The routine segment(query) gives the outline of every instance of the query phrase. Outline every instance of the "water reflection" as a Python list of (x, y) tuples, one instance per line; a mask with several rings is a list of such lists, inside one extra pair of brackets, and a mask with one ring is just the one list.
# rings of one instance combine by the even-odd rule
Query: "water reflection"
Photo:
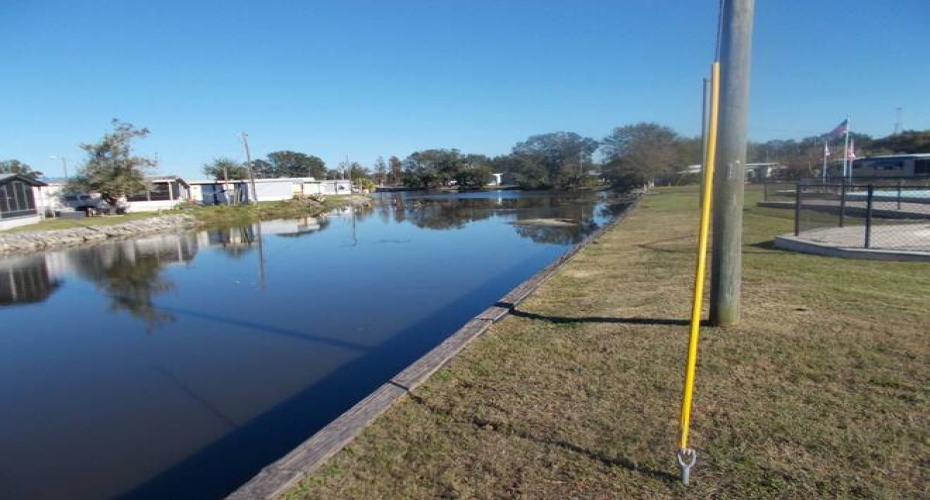
[(217, 498), (223, 496), (354, 404), (534, 273), (559, 257), (572, 244), (606, 221), (603, 198), (501, 192), (450, 196), (416, 194), (376, 196), (371, 206), (345, 209), (324, 218), (285, 220), (195, 233), (169, 234), (0, 260), (0, 314), (6, 327), (0, 338), (0, 394), (7, 410), (0, 413), (0, 470), (4, 470), (0, 498)]
[(171, 291), (176, 287), (174, 282), (162, 276), (162, 271), (168, 264), (185, 263), (193, 260), (197, 252), (196, 238), (191, 234), (179, 235), (162, 235), (140, 239), (116, 242), (106, 245), (76, 250), (72, 255), (75, 270), (77, 275), (94, 283), (100, 292), (111, 299), (110, 311), (117, 313), (125, 311), (145, 323), (147, 331), (152, 331), (175, 319), (173, 315), (158, 309), (153, 300), (155, 296)]
[(208, 245), (221, 248), (225, 254), (235, 259), (239, 259), (251, 251), (256, 239), (255, 225), (246, 226), (214, 229), (206, 231), (206, 240)]
[(547, 221), (542, 221), (538, 223), (514, 224), (515, 230), (521, 237), (528, 238), (537, 243), (568, 245), (580, 242), (585, 237), (595, 231), (599, 226), (592, 221), (577, 223), (551, 223)]
[[(233, 259), (241, 259), (256, 251), (262, 253), (261, 243), (264, 235), (286, 238), (303, 238), (325, 230), (331, 222), (329, 217), (306, 217), (298, 219), (269, 221), (236, 227), (216, 228), (198, 234), (162, 235), (62, 252), (11, 258), (0, 261), (0, 306), (43, 302), (59, 287), (65, 274), (73, 270), (79, 277), (93, 282), (101, 292), (112, 299), (110, 311), (127, 312), (145, 322), (149, 331), (173, 320), (172, 314), (157, 309), (153, 302), (155, 296), (170, 292), (176, 285), (161, 274), (166, 265), (192, 261), (201, 247), (214, 247)], [(603, 195), (520, 193), (502, 191), (461, 195), (426, 195), (418, 193), (387, 193), (374, 196), (372, 204), (333, 211), (331, 217), (351, 217), (351, 246), (358, 245), (357, 225), (376, 213), (382, 223), (410, 223), (419, 228), (433, 230), (459, 230), (474, 222), (495, 218), (511, 223), (516, 234), (537, 243), (564, 245), (577, 243), (599, 227), (596, 219), (611, 218), (627, 205), (622, 202), (612, 202)], [(264, 256), (258, 256), (260, 271), (264, 275)]]
[(0, 264), (0, 306), (41, 302), (47, 299), (61, 284), (61, 280), (50, 277), (48, 266), (44, 255), (21, 256), (9, 259)]
[[(461, 229), (473, 222), (498, 217), (514, 222), (514, 230), (522, 237), (530, 238), (537, 243), (570, 244), (579, 242), (598, 228), (596, 218), (608, 219), (626, 204), (620, 203), (604, 204), (607, 199), (606, 195), (599, 193), (578, 194), (574, 193), (522, 193), (500, 191), (462, 195), (428, 195), (405, 193), (386, 193), (376, 197), (376, 210), (383, 221), (409, 222), (420, 228), (439, 230)], [(574, 221), (570, 224), (550, 224), (553, 219)]]

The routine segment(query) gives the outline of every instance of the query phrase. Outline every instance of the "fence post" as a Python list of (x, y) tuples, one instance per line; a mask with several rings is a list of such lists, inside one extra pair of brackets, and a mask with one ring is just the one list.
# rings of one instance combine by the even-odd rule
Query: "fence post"
[(795, 205), (794, 235), (799, 237), (800, 229), (801, 205), (801, 183), (797, 182), (796, 186)]
[(839, 227), (844, 227), (845, 210), (846, 200), (846, 181), (844, 178), (841, 182), (841, 195), (840, 204), (839, 223)]
[(871, 237), (872, 215), (872, 211), (874, 187), (871, 183), (868, 186), (867, 203), (866, 212), (865, 235), (865, 248), (871, 248)]

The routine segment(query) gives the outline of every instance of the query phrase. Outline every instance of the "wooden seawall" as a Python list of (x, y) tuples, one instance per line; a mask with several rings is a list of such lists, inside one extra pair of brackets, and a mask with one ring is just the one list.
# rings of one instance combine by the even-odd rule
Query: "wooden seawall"
[(493, 305), (467, 323), (452, 335), (301, 444), (281, 459), (265, 467), (260, 473), (227, 497), (231, 500), (254, 499), (273, 499), (288, 491), (353, 440), (360, 432), (406, 394), (420, 385), (457, 355), (463, 348), (489, 328), (494, 323), (502, 319), (583, 248), (595, 240), (605, 231), (622, 221), (637, 205), (640, 199), (638, 195), (609, 223), (584, 239), (558, 259), (512, 290)]

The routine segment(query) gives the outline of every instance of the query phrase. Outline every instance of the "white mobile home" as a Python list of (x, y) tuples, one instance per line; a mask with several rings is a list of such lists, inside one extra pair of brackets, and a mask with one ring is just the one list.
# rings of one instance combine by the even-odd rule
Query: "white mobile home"
[(0, 230), (36, 223), (43, 219), (40, 212), (41, 202), (41, 194), (39, 188), (47, 185), (43, 182), (39, 181), (17, 174), (0, 174)]

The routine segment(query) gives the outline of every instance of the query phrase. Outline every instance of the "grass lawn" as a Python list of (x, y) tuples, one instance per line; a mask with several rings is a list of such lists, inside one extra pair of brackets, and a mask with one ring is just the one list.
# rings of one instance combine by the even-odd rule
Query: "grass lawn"
[(917, 498), (926, 496), (930, 466), (930, 329), (930, 264), (845, 260), (780, 251), (770, 244), (774, 235), (792, 232), (793, 211), (755, 207), (762, 193), (747, 190), (745, 213), (742, 320), (737, 328), (703, 328), (690, 443), (699, 453), (688, 489), (680, 484), (675, 460), (696, 238), (697, 190), (675, 187), (647, 196), (632, 216), (583, 251), (516, 311), (463, 351), (459, 357), (384, 415), (351, 444), (289, 494), (289, 498), (838, 498)]
[(38, 223), (14, 228), (4, 231), (0, 231), (0, 234), (33, 231), (44, 231), (68, 229), (83, 227), (95, 227), (119, 224), (159, 216), (154, 212), (140, 212), (122, 215), (91, 217), (82, 217), (78, 219), (52, 218), (48, 218)]

